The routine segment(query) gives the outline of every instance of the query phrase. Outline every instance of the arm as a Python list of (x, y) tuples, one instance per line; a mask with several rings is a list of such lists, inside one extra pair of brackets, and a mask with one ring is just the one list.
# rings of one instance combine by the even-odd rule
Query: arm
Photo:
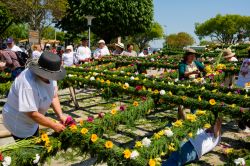
[(65, 122), (66, 118), (66, 116), (64, 116), (61, 108), (59, 98), (57, 94), (56, 94), (54, 98), (53, 99), (52, 103), (52, 107), (57, 116), (61, 122)]
[(218, 117), (216, 120), (214, 127), (214, 133), (215, 137), (217, 137), (221, 135), (221, 131), (222, 119), (221, 117)]
[(46, 117), (42, 114), (36, 111), (32, 112), (25, 113), (29, 116), (29, 117), (39, 124), (44, 126), (47, 127), (51, 128), (56, 132), (60, 132), (64, 130), (65, 128), (66, 127), (59, 123), (56, 123), (50, 120), (50, 119)]

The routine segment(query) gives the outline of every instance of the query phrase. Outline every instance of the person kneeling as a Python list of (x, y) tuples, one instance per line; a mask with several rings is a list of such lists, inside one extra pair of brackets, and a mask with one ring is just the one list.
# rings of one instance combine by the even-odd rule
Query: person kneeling
[(191, 138), (181, 146), (179, 150), (172, 153), (168, 159), (168, 160), (163, 163), (162, 166), (181, 166), (199, 159), (201, 156), (211, 151), (219, 144), (221, 137), (221, 127), (222, 119), (218, 117), (215, 123), (211, 128), (207, 129), (198, 129), (197, 134), (195, 138)]

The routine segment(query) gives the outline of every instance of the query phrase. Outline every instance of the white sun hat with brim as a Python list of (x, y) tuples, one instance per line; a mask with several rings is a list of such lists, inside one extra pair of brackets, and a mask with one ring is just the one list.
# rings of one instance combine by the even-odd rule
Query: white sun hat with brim
[(99, 40), (98, 43), (99, 44), (103, 43), (104, 45), (105, 43), (105, 41), (103, 40)]
[(66, 48), (66, 50), (70, 50), (73, 51), (73, 46), (72, 45), (68, 45)]
[(234, 54), (231, 49), (224, 49), (223, 53), (223, 57), (226, 58), (231, 58), (235, 56), (235, 52)]
[(117, 43), (114, 45), (120, 48), (124, 49), (124, 44), (122, 43)]

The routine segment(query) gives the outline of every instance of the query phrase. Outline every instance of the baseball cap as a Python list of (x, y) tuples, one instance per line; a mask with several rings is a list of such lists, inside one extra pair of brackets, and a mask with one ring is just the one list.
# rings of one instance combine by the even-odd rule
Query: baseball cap
[(6, 44), (11, 44), (13, 42), (13, 38), (7, 38), (6, 42), (8, 43)]

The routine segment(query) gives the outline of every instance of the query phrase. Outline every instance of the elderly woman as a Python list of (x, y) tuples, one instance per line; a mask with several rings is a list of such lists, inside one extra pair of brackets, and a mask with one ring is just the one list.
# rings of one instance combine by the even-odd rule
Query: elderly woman
[(180, 80), (184, 79), (186, 80), (190, 79), (194, 79), (200, 76), (201, 72), (204, 72), (204, 67), (200, 62), (196, 61), (196, 56), (197, 52), (195, 50), (191, 49), (187, 49), (185, 54), (184, 55), (183, 61), (179, 64), (179, 78)]
[(126, 56), (137, 57), (137, 54), (134, 50), (134, 45), (132, 44), (128, 44), (127, 47), (127, 51), (126, 51), (122, 54)]
[(100, 40), (98, 43), (98, 47), (95, 51), (94, 54), (94, 58), (97, 59), (101, 58), (101, 57), (110, 55), (110, 53), (106, 45), (105, 46), (105, 41), (104, 40)]
[(28, 138), (33, 136), (37, 136), (39, 131), (39, 125), (42, 125), (51, 128), (56, 132), (60, 132), (64, 130), (65, 126), (60, 123), (54, 122), (44, 115), (51, 106), (52, 106), (58, 118), (63, 123), (66, 119), (62, 112), (56, 88), (56, 80), (62, 79), (67, 74), (62, 66), (61, 68), (61, 60), (59, 56), (49, 52), (44, 52), (40, 57), (38, 61), (34, 59), (24, 71), (17, 77), (13, 83), (8, 96), (7, 101), (3, 109), (3, 121), (5, 126), (11, 133), (15, 140), (19, 140)]
[(69, 67), (73, 65), (74, 65), (74, 58), (76, 58), (76, 56), (74, 56), (73, 47), (72, 45), (68, 45), (66, 48), (66, 50), (64, 54), (63, 52), (62, 59), (63, 65)]

